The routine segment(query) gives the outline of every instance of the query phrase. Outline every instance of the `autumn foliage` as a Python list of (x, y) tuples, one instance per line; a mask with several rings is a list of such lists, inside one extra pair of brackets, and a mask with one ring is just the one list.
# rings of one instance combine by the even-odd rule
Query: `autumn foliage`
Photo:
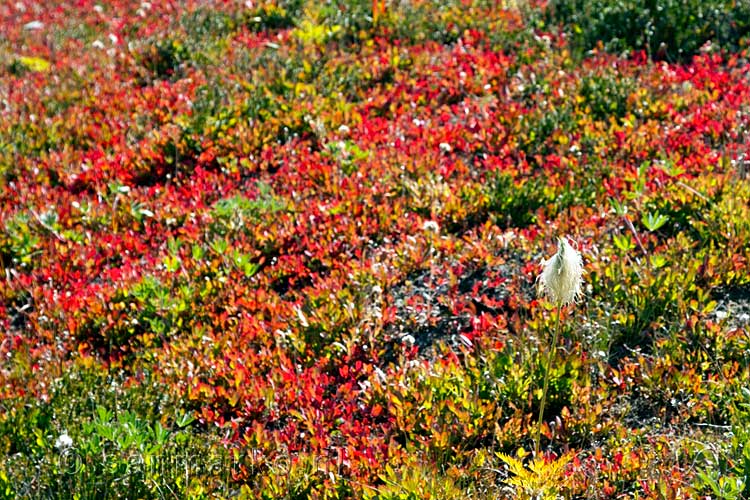
[[(599, 47), (571, 50), (569, 24), (552, 24), (546, 4), (534, 2), (431, 2), (39, 1), (0, 4), (0, 475), (0, 498), (176, 498), (521, 498), (526, 464), (561, 476), (550, 488), (565, 498), (740, 498), (750, 492), (750, 272), (750, 221), (747, 141), (750, 128), (750, 66), (742, 37), (671, 59), (634, 48), (616, 55)], [(537, 297), (535, 280), (560, 235), (568, 235), (583, 255), (586, 276), (582, 299), (568, 309), (550, 373), (540, 458), (530, 459), (544, 371), (541, 361), (554, 325), (554, 309)]]

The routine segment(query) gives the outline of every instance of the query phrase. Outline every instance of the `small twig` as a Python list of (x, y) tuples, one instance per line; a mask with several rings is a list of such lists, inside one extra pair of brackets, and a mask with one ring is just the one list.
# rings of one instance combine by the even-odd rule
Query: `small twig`
[(644, 256), (648, 257), (648, 253), (645, 248), (634, 226), (627, 215), (623, 215), (622, 217), (628, 227), (633, 234), (638, 245), (641, 251), (643, 252)]
[(710, 203), (710, 200), (704, 195), (693, 188), (687, 185), (681, 181), (678, 181), (676, 184), (681, 187), (689, 191), (700, 198), (709, 203)]
[(690, 423), (690, 425), (699, 427), (703, 427), (720, 430), (727, 431), (731, 430), (732, 427), (729, 425), (720, 425), (707, 423), (693, 422), (694, 423)]

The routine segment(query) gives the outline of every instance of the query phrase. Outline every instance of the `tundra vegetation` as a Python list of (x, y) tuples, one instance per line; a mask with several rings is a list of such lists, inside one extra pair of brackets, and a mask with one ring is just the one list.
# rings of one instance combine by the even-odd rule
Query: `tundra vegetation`
[[(750, 67), (748, 57), (750, 3), (725, 0), (234, 1), (20, 0), (0, 4), (0, 498), (110, 499), (145, 498), (369, 499), (374, 500), (541, 498), (740, 499), (750, 496)], [(537, 280), (560, 237), (583, 256), (584, 281), (576, 304), (556, 304), (537, 292)]]

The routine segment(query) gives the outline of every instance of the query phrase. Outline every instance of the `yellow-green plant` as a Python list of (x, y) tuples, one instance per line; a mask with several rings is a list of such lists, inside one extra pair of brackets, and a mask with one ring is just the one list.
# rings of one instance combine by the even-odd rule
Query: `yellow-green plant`
[(450, 500), (465, 497), (466, 493), (449, 477), (440, 473), (432, 467), (418, 463), (405, 465), (399, 469), (394, 469), (390, 465), (386, 465), (384, 473), (379, 476), (384, 484), (377, 488), (368, 488), (364, 494), (364, 498), (370, 500), (419, 500), (427, 498), (438, 500)]
[(505, 454), (497, 453), (498, 457), (505, 463), (511, 476), (504, 483), (513, 488), (515, 497), (519, 500), (556, 500), (560, 491), (565, 482), (563, 474), (565, 467), (571, 458), (571, 454), (566, 454), (554, 460), (546, 461), (543, 457), (537, 456), (531, 459), (529, 466), (525, 467), (523, 461)]

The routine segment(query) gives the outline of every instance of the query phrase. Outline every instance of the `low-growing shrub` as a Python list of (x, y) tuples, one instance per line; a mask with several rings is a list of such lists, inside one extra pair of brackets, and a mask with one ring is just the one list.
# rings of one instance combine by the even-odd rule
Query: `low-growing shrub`
[(548, 22), (561, 25), (570, 34), (573, 44), (581, 51), (586, 51), (597, 47), (597, 43), (602, 43), (605, 49), (616, 52), (628, 52), (636, 50), (644, 50), (654, 58), (675, 61), (687, 61), (709, 42), (728, 49), (736, 49), (744, 44), (750, 32), (750, 5), (746, 2), (726, 0), (594, 0), (552, 0), (547, 7), (546, 14)]

